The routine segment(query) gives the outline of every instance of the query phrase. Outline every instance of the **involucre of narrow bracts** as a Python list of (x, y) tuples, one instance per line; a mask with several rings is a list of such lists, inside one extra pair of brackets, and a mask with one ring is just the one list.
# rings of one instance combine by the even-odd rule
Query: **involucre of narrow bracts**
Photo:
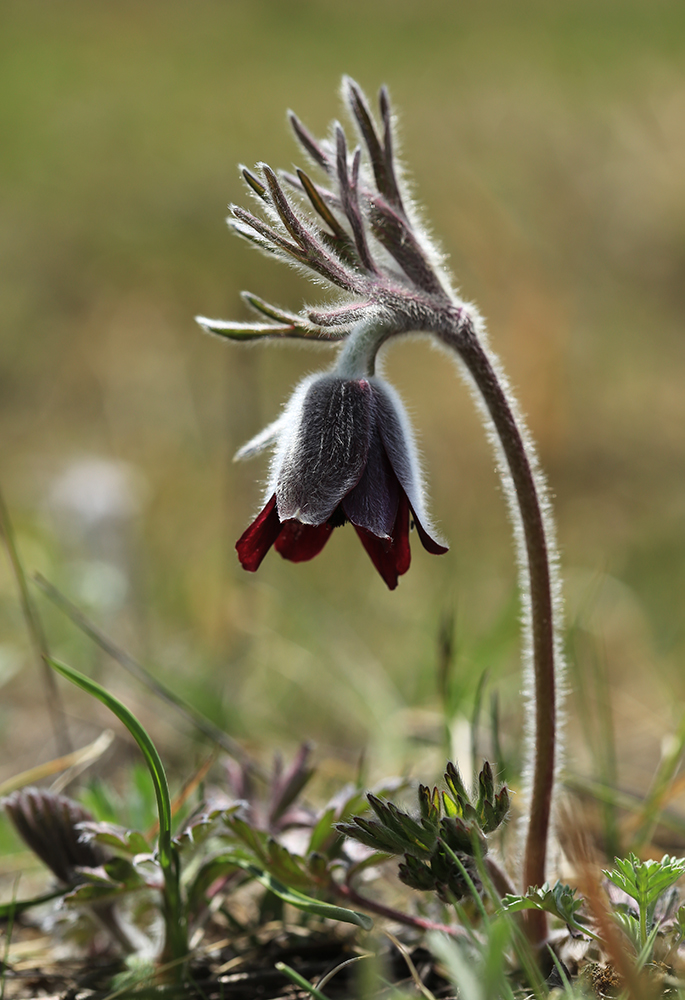
[(490, 766), (486, 761), (478, 779), (478, 796), (474, 801), (467, 791), (457, 767), (450, 761), (445, 774), (446, 790), (419, 785), (417, 793), (420, 814), (413, 816), (392, 802), (370, 794), (366, 796), (376, 819), (354, 816), (350, 822), (337, 824), (338, 831), (376, 851), (393, 856), (404, 856), (398, 870), (401, 880), (414, 889), (436, 891), (440, 898), (448, 902), (468, 894), (470, 890), (463, 868), (479, 892), (481, 885), (477, 872), (477, 862), (488, 854), (488, 845), (486, 836), (500, 825), (508, 813), (508, 794), (505, 786), (496, 789)]
[(434, 891), (441, 900), (448, 904), (467, 898), (472, 894), (471, 884), (481, 895), (483, 887), (477, 871), (477, 865), (473, 857), (466, 853), (454, 851), (451, 855), (445, 848), (443, 844), (439, 842), (428, 863), (420, 861), (407, 853), (398, 867), (399, 879), (409, 887), (421, 891)]

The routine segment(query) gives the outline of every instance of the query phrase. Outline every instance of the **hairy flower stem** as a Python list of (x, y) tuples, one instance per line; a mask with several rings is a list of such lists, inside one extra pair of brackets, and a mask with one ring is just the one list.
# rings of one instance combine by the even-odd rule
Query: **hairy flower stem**
[[(554, 791), (556, 751), (556, 701), (554, 601), (548, 534), (544, 510), (544, 500), (541, 496), (527, 445), (503, 386), (471, 323), (459, 312), (453, 325), (436, 331), (444, 343), (458, 354), (478, 389), (493, 425), (506, 464), (506, 468), (513, 484), (523, 536), (519, 549), (524, 587), (530, 598), (529, 609), (524, 609), (532, 656), (534, 709), (530, 796), (530, 802), (522, 874), (523, 888), (542, 885), (546, 879), (547, 846)], [(532, 911), (527, 916), (527, 933), (532, 945), (541, 945), (547, 937), (547, 917), (542, 911)], [(510, 497), (509, 484), (505, 481), (505, 490)]]

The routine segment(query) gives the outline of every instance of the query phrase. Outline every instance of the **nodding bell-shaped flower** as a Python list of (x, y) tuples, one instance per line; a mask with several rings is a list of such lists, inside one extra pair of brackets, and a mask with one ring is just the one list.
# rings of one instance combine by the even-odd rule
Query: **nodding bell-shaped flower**
[(424, 507), (422, 482), (415, 443), (404, 407), (392, 387), (377, 377), (344, 378), (334, 372), (309, 377), (300, 384), (278, 420), (240, 450), (235, 458), (247, 458), (271, 445), (276, 445), (263, 509), (235, 545), (243, 568), (255, 572), (271, 547), (293, 563), (309, 560), (322, 550), (334, 528), (350, 522), (387, 586), (393, 590), (410, 565), (409, 529), (412, 518), (425, 550), (440, 555), (448, 549), (435, 539)]
[(296, 315), (245, 291), (244, 300), (261, 318), (254, 323), (197, 318), (209, 333), (239, 341), (304, 339), (340, 348), (333, 370), (301, 382), (280, 419), (235, 456), (247, 457), (270, 445), (276, 445), (264, 509), (236, 544), (241, 564), (254, 572), (272, 545), (287, 559), (303, 562), (322, 550), (334, 527), (351, 521), (379, 572), (391, 590), (410, 565), (409, 530), (412, 516), (425, 549), (438, 554), (447, 550), (432, 537), (423, 504), (421, 479), (415, 446), (406, 414), (393, 389), (375, 375), (375, 356), (386, 340), (415, 330), (440, 335), (446, 329), (469, 339), (474, 333), (474, 314), (452, 294), (438, 253), (422, 229), (394, 162), (392, 114), (386, 89), (379, 94), (380, 122), (376, 123), (363, 92), (351, 79), (343, 80), (343, 90), (361, 146), (350, 152), (344, 130), (337, 124), (328, 140), (317, 141), (294, 115), (289, 116), (297, 140), (317, 172), (326, 176), (322, 187), (303, 170), (278, 174), (264, 163), (255, 172), (242, 168), (243, 177), (260, 210), (259, 216), (239, 206), (231, 206), (231, 224), (239, 235), (339, 291), (336, 300), (316, 309), (306, 307)]

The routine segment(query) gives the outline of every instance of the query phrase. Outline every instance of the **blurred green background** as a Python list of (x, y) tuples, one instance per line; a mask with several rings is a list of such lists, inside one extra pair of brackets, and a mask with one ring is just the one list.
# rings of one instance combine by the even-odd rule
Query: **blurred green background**
[[(515, 572), (504, 503), (472, 401), (445, 356), (419, 341), (393, 344), (386, 367), (416, 420), (436, 518), (452, 550), (438, 560), (414, 544), (414, 564), (394, 594), (386, 590), (350, 528), (339, 530), (318, 559), (295, 567), (271, 553), (256, 576), (241, 571), (232, 546), (259, 505), (265, 463), (231, 465), (235, 449), (275, 414), (300, 376), (327, 364), (326, 354), (291, 348), (244, 349), (203, 336), (192, 316), (247, 318), (238, 294), (244, 287), (293, 310), (322, 293), (228, 233), (224, 221), (228, 201), (245, 201), (236, 164), (303, 162), (285, 124), (290, 106), (316, 135), (341, 114), (339, 79), (348, 72), (372, 95), (387, 82), (399, 116), (400, 146), (427, 218), (446, 251), (465, 298), (478, 302), (531, 425), (554, 494), (567, 592), (572, 682), (583, 694), (569, 705), (572, 768), (593, 772), (592, 746), (612, 738), (607, 715), (593, 708), (610, 682), (621, 782), (644, 788), (685, 698), (685, 276), (685, 5), (674, 0), (576, 0), (572, 2), (411, 0), (191, 0), (3, 0), (0, 17), (0, 478), (27, 571), (40, 571), (178, 692), (258, 753), (313, 738), (333, 772), (347, 773), (363, 748), (373, 774), (443, 765), (437, 637), (445, 616), (455, 615), (455, 659), (450, 692), (457, 715), (469, 716), (481, 674), (500, 698), (505, 752), (515, 763), (521, 723)], [(55, 754), (40, 676), (28, 645), (7, 560), (0, 558), (0, 780)], [(37, 593), (54, 653), (99, 678), (128, 702), (154, 733), (178, 780), (191, 771), (199, 752), (188, 726), (105, 658)], [(87, 742), (112, 720), (77, 692), (62, 687), (75, 746)]]

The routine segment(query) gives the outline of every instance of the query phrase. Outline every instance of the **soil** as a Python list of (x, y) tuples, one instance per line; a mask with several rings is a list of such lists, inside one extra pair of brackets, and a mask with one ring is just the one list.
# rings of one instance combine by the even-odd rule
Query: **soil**
[[(122, 963), (105, 956), (75, 959), (51, 957), (51, 941), (34, 928), (20, 925), (14, 927), (12, 943), (13, 963), (2, 967), (4, 982), (4, 1000), (112, 1000), (126, 997), (212, 1000), (294, 1000), (311, 996), (275, 967), (281, 961), (315, 985), (326, 975), (362, 951), (351, 940), (323, 931), (272, 931), (270, 936), (257, 940), (217, 941), (216, 946), (208, 946), (201, 960), (191, 962), (184, 985), (156, 983), (148, 979), (125, 985), (120, 977), (126, 971)], [(377, 994), (379, 1000), (394, 987), (406, 987), (408, 997), (423, 995), (410, 975), (406, 961), (398, 951), (388, 948), (368, 962), (382, 967), (386, 988)], [(454, 1000), (454, 990), (437, 971), (432, 957), (423, 947), (407, 949), (423, 984), (439, 1000)], [(359, 983), (366, 960), (361, 960), (339, 970), (325, 985), (325, 996), (331, 1000), (355, 1000), (359, 995)]]

